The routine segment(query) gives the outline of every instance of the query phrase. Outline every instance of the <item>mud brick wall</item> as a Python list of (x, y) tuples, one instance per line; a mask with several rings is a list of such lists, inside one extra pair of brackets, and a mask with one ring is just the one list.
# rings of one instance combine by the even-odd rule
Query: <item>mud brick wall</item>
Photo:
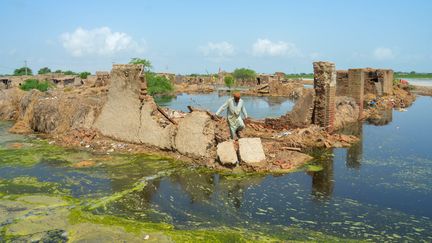
[(379, 96), (384, 95), (391, 95), (393, 92), (393, 70), (385, 69), (373, 69), (369, 68), (364, 70), (365, 74), (365, 88), (364, 92), (374, 94)]
[(338, 70), (336, 73), (336, 95), (339, 96), (348, 96), (349, 92), (348, 72), (347, 70)]
[(96, 78), (95, 85), (96, 87), (105, 86), (109, 84), (110, 80), (110, 73), (108, 72), (101, 71), (97, 71), (96, 74)]
[(386, 95), (392, 95), (393, 93), (393, 84), (394, 74), (393, 70), (378, 70), (381, 71), (383, 74), (382, 84), (383, 90), (383, 94)]
[(324, 127), (329, 131), (333, 131), (334, 126), (335, 110), (336, 83), (336, 72), (334, 63), (326, 62), (313, 62), (314, 72), (314, 86), (315, 92), (314, 111), (313, 118), (314, 124)]
[(378, 82), (378, 78), (375, 70), (369, 69), (365, 69), (364, 72), (365, 83), (364, 86), (364, 93), (366, 94), (370, 94), (381, 95), (375, 84), (376, 83)]
[(348, 72), (348, 77), (349, 91), (347, 95), (346, 96), (354, 98), (354, 99), (359, 107), (359, 119), (362, 118), (363, 113), (364, 93), (364, 74), (363, 69), (349, 69)]

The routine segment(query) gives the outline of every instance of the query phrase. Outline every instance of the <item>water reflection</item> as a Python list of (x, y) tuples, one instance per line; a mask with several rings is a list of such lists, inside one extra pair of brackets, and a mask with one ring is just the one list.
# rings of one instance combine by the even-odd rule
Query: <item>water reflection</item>
[(334, 185), (333, 158), (328, 158), (319, 162), (323, 170), (315, 172), (308, 172), (309, 175), (311, 175), (312, 183), (312, 189), (311, 191), (314, 198), (317, 201), (327, 200), (330, 199), (333, 193)]
[(360, 122), (356, 122), (358, 123), (353, 123), (341, 129), (339, 132), (346, 135), (353, 135), (359, 138), (359, 141), (347, 149), (346, 162), (347, 169), (348, 168), (359, 170), (361, 166), (361, 163), (363, 155), (363, 124)]
[(388, 109), (384, 110), (379, 110), (379, 116), (377, 117), (372, 117), (367, 119), (367, 121), (370, 125), (371, 124), (378, 126), (383, 126), (388, 124), (392, 122), (393, 116), (393, 110), (391, 109)]

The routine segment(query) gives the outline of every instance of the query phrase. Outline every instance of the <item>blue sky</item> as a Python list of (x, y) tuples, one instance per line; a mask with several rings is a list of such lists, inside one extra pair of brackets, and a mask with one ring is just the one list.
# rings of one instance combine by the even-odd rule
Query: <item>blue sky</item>
[(395, 1), (384, 0), (378, 1), (331, 0), (279, 1), (274, 0), (258, 1), (235, 0), (201, 1), (196, 0), (122, 1), (84, 1), (80, 0), (68, 1), (51, 0), (25, 1), (0, 0), (0, 31), (0, 74), (11, 73), (14, 69), (23, 65), (25, 59), (34, 71), (45, 66), (55, 69), (82, 71), (110, 70), (112, 63), (127, 63), (133, 56), (151, 59), (155, 71), (182, 73), (197, 73), (216, 72), (220, 68), (230, 71), (238, 67), (249, 67), (259, 72), (272, 73), (279, 70), (288, 73), (312, 72), (312, 61), (323, 60), (335, 62), (337, 69), (360, 67), (379, 67), (405, 71), (432, 72), (432, 1), (425, 0)]

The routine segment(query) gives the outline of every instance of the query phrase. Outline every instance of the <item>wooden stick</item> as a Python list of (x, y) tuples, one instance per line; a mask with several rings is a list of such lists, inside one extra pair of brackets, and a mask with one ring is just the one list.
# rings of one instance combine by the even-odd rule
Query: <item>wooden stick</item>
[(157, 106), (157, 110), (167, 119), (172, 123), (176, 125), (178, 124), (168, 116), (159, 106)]
[(300, 152), (301, 150), (301, 148), (291, 147), (281, 147), (282, 149), (296, 151)]

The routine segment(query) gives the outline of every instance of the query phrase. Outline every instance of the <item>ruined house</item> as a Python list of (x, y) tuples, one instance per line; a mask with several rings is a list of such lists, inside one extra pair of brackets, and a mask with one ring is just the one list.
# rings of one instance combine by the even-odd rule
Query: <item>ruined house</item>
[(12, 80), (6, 77), (0, 77), (0, 89), (7, 89), (11, 88), (12, 84)]
[(365, 74), (365, 93), (369, 93), (381, 96), (382, 95), (391, 95), (392, 93), (393, 79), (393, 70), (387, 69), (377, 69), (367, 68), (363, 70)]
[(58, 77), (50, 79), (52, 83), (56, 85), (58, 87), (75, 86), (82, 85), (83, 83), (81, 79), (79, 77), (70, 75), (71, 76)]
[(205, 76), (203, 75), (179, 75), (175, 76), (175, 83), (178, 84), (186, 83), (189, 84), (217, 84), (219, 79), (216, 76), (212, 75)]
[(96, 87), (107, 86), (110, 82), (110, 73), (105, 71), (97, 71), (96, 74), (96, 79), (93, 86)]
[(337, 73), (337, 96), (348, 96), (353, 89), (351, 81), (353, 81), (353, 78), (350, 79), (350, 70), (357, 70), (357, 72), (362, 72), (363, 77), (362, 77), (364, 85), (363, 83), (364, 94), (371, 94), (380, 96), (385, 95), (391, 95), (393, 91), (393, 70), (387, 69), (380, 69), (364, 68), (360, 69), (338, 70)]

